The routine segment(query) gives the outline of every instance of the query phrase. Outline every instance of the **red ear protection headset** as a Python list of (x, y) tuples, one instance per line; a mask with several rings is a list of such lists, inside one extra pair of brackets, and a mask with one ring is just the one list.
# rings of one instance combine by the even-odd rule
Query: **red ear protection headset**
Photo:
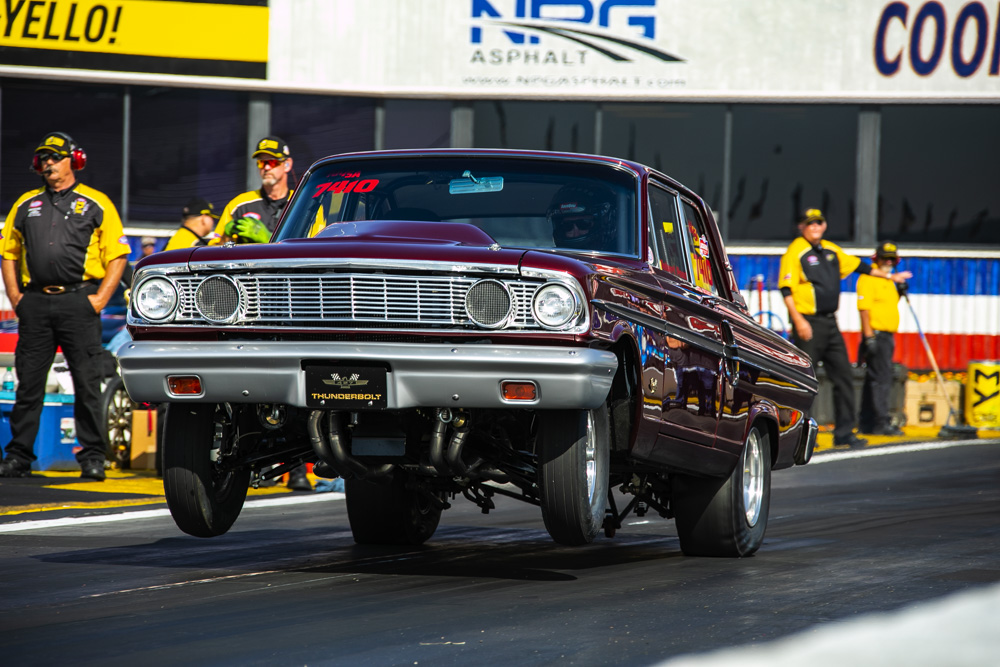
[[(75, 141), (65, 133), (55, 132), (45, 136), (57, 136), (65, 140), (69, 148), (69, 155), (71, 162), (71, 168), (75, 171), (79, 171), (85, 168), (87, 160), (86, 154), (84, 150), (76, 145)], [(44, 167), (38, 153), (35, 153), (32, 160), (32, 170), (40, 174)]]

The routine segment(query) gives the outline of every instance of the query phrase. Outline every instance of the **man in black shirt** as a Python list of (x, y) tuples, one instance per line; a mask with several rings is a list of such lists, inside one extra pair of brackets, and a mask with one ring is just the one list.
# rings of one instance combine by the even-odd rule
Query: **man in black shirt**
[(902, 282), (912, 275), (908, 272), (890, 274), (844, 252), (839, 246), (822, 238), (828, 225), (820, 209), (807, 209), (798, 225), (800, 236), (792, 242), (781, 260), (779, 285), (786, 304), (793, 329), (792, 341), (816, 363), (823, 362), (833, 388), (835, 420), (834, 429), (834, 444), (860, 448), (868, 441), (853, 434), (857, 419), (852, 379), (852, 372), (844, 341), (836, 320), (836, 312), (839, 306), (842, 279), (854, 272)]
[(100, 387), (102, 354), (100, 312), (114, 293), (125, 267), (130, 248), (114, 205), (106, 195), (77, 181), (75, 172), (85, 168), (86, 155), (67, 134), (56, 132), (47, 135), (35, 150), (32, 168), (43, 178), (43, 186), (25, 193), (14, 204), (3, 227), (2, 258), (0, 262), (7, 296), (19, 320), (19, 335), (15, 353), (15, 365), (19, 382), (10, 419), (11, 439), (4, 448), (4, 459), (0, 464), (0, 477), (27, 477), (36, 458), (33, 449), (40, 425), (46, 380), (57, 349), (61, 346), (72, 377), (75, 392), (74, 419), (81, 451), (77, 455), (82, 477), (97, 480), (105, 479), (104, 421), (100, 413)]

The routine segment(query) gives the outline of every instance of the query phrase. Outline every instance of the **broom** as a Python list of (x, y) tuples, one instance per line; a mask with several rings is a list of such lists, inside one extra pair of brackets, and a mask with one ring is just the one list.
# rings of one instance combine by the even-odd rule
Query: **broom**
[(921, 328), (915, 311), (907, 294), (905, 299), (915, 322), (919, 336), (936, 376), (939, 388), (949, 406), (949, 413), (945, 424), (938, 433), (938, 438), (977, 438), (977, 428), (964, 424), (960, 424), (950, 397), (946, 390), (944, 382), (934, 355)]

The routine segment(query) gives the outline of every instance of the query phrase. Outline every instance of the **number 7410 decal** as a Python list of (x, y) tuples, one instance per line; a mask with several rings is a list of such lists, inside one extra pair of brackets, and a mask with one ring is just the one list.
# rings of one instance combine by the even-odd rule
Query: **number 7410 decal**
[(348, 180), (332, 181), (318, 185), (312, 197), (314, 198), (319, 196), (326, 192), (331, 192), (337, 194), (354, 192), (363, 193), (372, 191), (379, 183), (379, 179), (364, 179), (362, 180)]

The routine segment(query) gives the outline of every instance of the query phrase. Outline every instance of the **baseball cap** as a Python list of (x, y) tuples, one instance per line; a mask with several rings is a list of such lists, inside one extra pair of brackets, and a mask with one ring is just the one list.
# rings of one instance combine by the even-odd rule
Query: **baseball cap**
[(45, 152), (55, 152), (61, 155), (66, 156), (70, 154), (75, 147), (72, 139), (66, 134), (59, 132), (54, 132), (46, 135), (35, 150), (34, 153)]
[(156, 246), (156, 241), (155, 237), (149, 236), (142, 236), (141, 239), (141, 246), (145, 247), (146, 246)]
[(182, 211), (182, 219), (193, 216), (202, 215), (209, 215), (217, 220), (220, 216), (214, 213), (214, 208), (212, 203), (201, 197), (194, 197), (184, 207)]
[(274, 136), (267, 136), (257, 142), (255, 151), (252, 154), (251, 158), (268, 157), (281, 159), (283, 160), (291, 156), (288, 146), (281, 138)]
[(884, 241), (876, 248), (875, 259), (888, 259), (899, 260), (897, 245), (890, 241)]
[(819, 208), (810, 208), (805, 210), (798, 224), (806, 224), (815, 221), (826, 223), (826, 220)]

